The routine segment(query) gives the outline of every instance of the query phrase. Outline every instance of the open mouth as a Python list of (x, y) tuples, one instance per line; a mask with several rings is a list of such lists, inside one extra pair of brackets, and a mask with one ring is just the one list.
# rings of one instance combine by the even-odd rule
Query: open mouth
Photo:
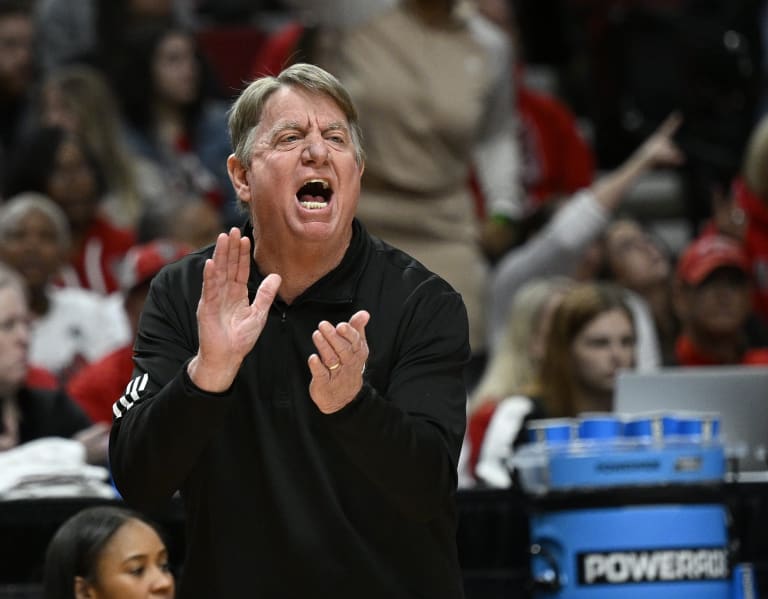
[(318, 179), (307, 181), (298, 191), (296, 195), (301, 206), (306, 209), (320, 209), (326, 207), (330, 201), (333, 194), (333, 191), (327, 181)]

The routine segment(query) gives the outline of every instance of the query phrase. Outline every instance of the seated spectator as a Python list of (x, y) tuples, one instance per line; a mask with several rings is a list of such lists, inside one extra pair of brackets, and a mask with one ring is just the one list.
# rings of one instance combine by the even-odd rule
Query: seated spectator
[(624, 217), (616, 220), (609, 225), (602, 236), (602, 256), (603, 262), (599, 276), (632, 291), (642, 298), (650, 309), (661, 354), (661, 364), (668, 366), (675, 363), (674, 349), (679, 330), (679, 322), (675, 315), (672, 302), (673, 268), (671, 257), (668, 251), (659, 240), (651, 236), (636, 220)]
[(128, 509), (110, 506), (97, 506), (84, 509), (73, 516), (60, 526), (49, 543), (45, 558), (44, 581), (44, 595), (46, 599), (119, 599), (155, 597), (173, 599), (175, 591), (175, 581), (171, 571), (167, 548), (156, 527), (141, 515)]
[(58, 127), (47, 127), (37, 130), (25, 139), (14, 155), (8, 174), (5, 198), (31, 190), (44, 194), (60, 206), (66, 215), (70, 231), (69, 259), (61, 265), (63, 285), (84, 287), (105, 295), (118, 290), (117, 275), (120, 263), (125, 253), (134, 243), (134, 231), (115, 227), (100, 213), (100, 201), (104, 194), (103, 177), (91, 152), (80, 138)]
[(695, 240), (684, 251), (678, 260), (674, 301), (677, 314), (682, 324), (682, 331), (676, 342), (675, 353), (677, 363), (682, 366), (698, 366), (740, 364), (768, 364), (768, 348), (751, 346), (748, 336), (748, 322), (754, 314), (751, 300), (750, 271), (749, 260), (739, 243), (730, 238), (719, 235), (708, 235)]
[(502, 400), (494, 412), (483, 440), (475, 473), (479, 480), (488, 485), (506, 487), (512, 483), (505, 461), (511, 454), (514, 446), (526, 440), (524, 436), (525, 422), (532, 417), (573, 417), (583, 412), (600, 412), (611, 411), (616, 378), (621, 370), (634, 367), (636, 338), (632, 312), (627, 304), (624, 290), (609, 284), (597, 283), (581, 283), (566, 291), (553, 314), (544, 352), (534, 384), (525, 395), (516, 395)]
[(30, 324), (25, 288), (22, 279), (10, 268), (0, 264), (0, 451), (6, 451), (34, 440), (49, 437), (78, 438), (84, 442), (89, 460), (95, 463), (106, 463), (107, 432), (109, 427), (94, 425), (76, 404), (62, 392), (32, 388), (25, 385), (29, 362)]
[(112, 92), (102, 74), (94, 68), (83, 65), (72, 65), (57, 69), (48, 75), (43, 82), (40, 97), (40, 121), (47, 126), (59, 126), (82, 138), (91, 150), (104, 179), (105, 193), (100, 205), (100, 211), (116, 226), (130, 229), (135, 227), (142, 212), (146, 206), (168, 201), (169, 194), (160, 169), (147, 160), (130, 151), (125, 143), (123, 127), (117, 104)]
[(73, 287), (61, 288), (53, 285), (59, 269), (69, 252), (69, 231), (66, 218), (58, 206), (42, 195), (29, 193), (13, 197), (0, 207), (0, 259), (21, 274), (28, 290), (32, 329), (30, 343), (30, 361), (33, 366), (44, 369), (53, 374), (63, 383), (82, 366), (99, 358), (127, 342), (130, 335), (129, 326), (121, 305), (113, 298), (108, 298), (87, 290)]
[(213, 92), (196, 39), (192, 33), (176, 26), (155, 24), (135, 29), (123, 50), (123, 60), (110, 75), (120, 103), (131, 149), (161, 169), (171, 194), (176, 199), (203, 198), (216, 206), (226, 224), (240, 224), (234, 192), (226, 170), (227, 159), (232, 150), (226, 127), (226, 106)]
[[(507, 398), (529, 392), (538, 374), (538, 368), (544, 353), (552, 315), (563, 295), (573, 282), (564, 276), (532, 279), (517, 292), (512, 303), (499, 346), (486, 367), (476, 387), (471, 393), (468, 408), (468, 417), (466, 441), (469, 451), (467, 467), (470, 475), (473, 475), (486, 430), (498, 403)], [(521, 396), (519, 403), (526, 413), (531, 410), (530, 400)]]
[(125, 392), (133, 371), (133, 340), (137, 331), (139, 318), (152, 280), (157, 273), (166, 265), (177, 260), (188, 253), (188, 247), (166, 240), (158, 239), (147, 244), (133, 247), (129, 252), (124, 263), (124, 274), (122, 278), (123, 300), (131, 328), (130, 342), (83, 368), (70, 379), (67, 385), (67, 392), (83, 409), (93, 421), (111, 424), (113, 416), (112, 406)]

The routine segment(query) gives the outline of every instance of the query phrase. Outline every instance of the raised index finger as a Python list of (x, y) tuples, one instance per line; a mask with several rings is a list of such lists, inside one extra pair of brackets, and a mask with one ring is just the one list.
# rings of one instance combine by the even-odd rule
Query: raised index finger
[(658, 133), (666, 137), (670, 137), (674, 134), (681, 124), (683, 120), (681, 113), (677, 112), (673, 112), (664, 120), (657, 130)]

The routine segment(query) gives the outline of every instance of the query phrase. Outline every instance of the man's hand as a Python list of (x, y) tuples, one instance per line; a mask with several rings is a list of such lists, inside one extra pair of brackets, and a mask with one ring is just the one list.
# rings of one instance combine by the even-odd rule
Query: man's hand
[(253, 347), (264, 327), (270, 307), (275, 298), (281, 282), (280, 275), (269, 274), (260, 285), (253, 302), (249, 305), (247, 284), (250, 266), (250, 239), (241, 237), (239, 229), (233, 227), (229, 234), (221, 232), (216, 243), (213, 258), (207, 260), (204, 267), (202, 292), (197, 311), (199, 342), (198, 353), (189, 364), (188, 371), (190, 378), (199, 388), (212, 392), (224, 391), (230, 387), (244, 358)]
[(308, 363), (312, 376), (309, 388), (310, 396), (321, 411), (326, 414), (336, 412), (352, 401), (362, 388), (365, 364), (369, 354), (365, 333), (365, 328), (370, 318), (368, 311), (359, 311), (350, 318), (349, 322), (342, 322), (334, 326), (326, 321), (321, 321), (311, 337), (318, 353), (309, 356)]

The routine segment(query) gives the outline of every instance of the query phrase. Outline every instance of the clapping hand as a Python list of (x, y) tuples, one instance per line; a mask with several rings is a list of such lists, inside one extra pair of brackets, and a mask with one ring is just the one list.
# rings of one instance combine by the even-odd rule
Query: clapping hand
[(281, 282), (280, 275), (268, 274), (259, 287), (253, 302), (249, 303), (247, 283), (249, 275), (251, 254), (249, 238), (241, 236), (239, 229), (233, 227), (228, 234), (223, 232), (218, 236), (213, 256), (204, 265), (202, 294), (197, 309), (199, 351), (190, 363), (188, 371), (191, 379), (199, 388), (212, 392), (224, 391), (231, 385), (245, 356), (253, 347), (264, 328), (270, 307), (275, 298)]
[(323, 413), (330, 413), (338, 411), (352, 401), (362, 388), (365, 366), (369, 353), (365, 332), (365, 328), (370, 318), (369, 312), (363, 310), (355, 313), (348, 322), (342, 322), (334, 326), (326, 321), (321, 321), (311, 337), (318, 351), (309, 357), (308, 363), (312, 376), (309, 389), (311, 398)]

